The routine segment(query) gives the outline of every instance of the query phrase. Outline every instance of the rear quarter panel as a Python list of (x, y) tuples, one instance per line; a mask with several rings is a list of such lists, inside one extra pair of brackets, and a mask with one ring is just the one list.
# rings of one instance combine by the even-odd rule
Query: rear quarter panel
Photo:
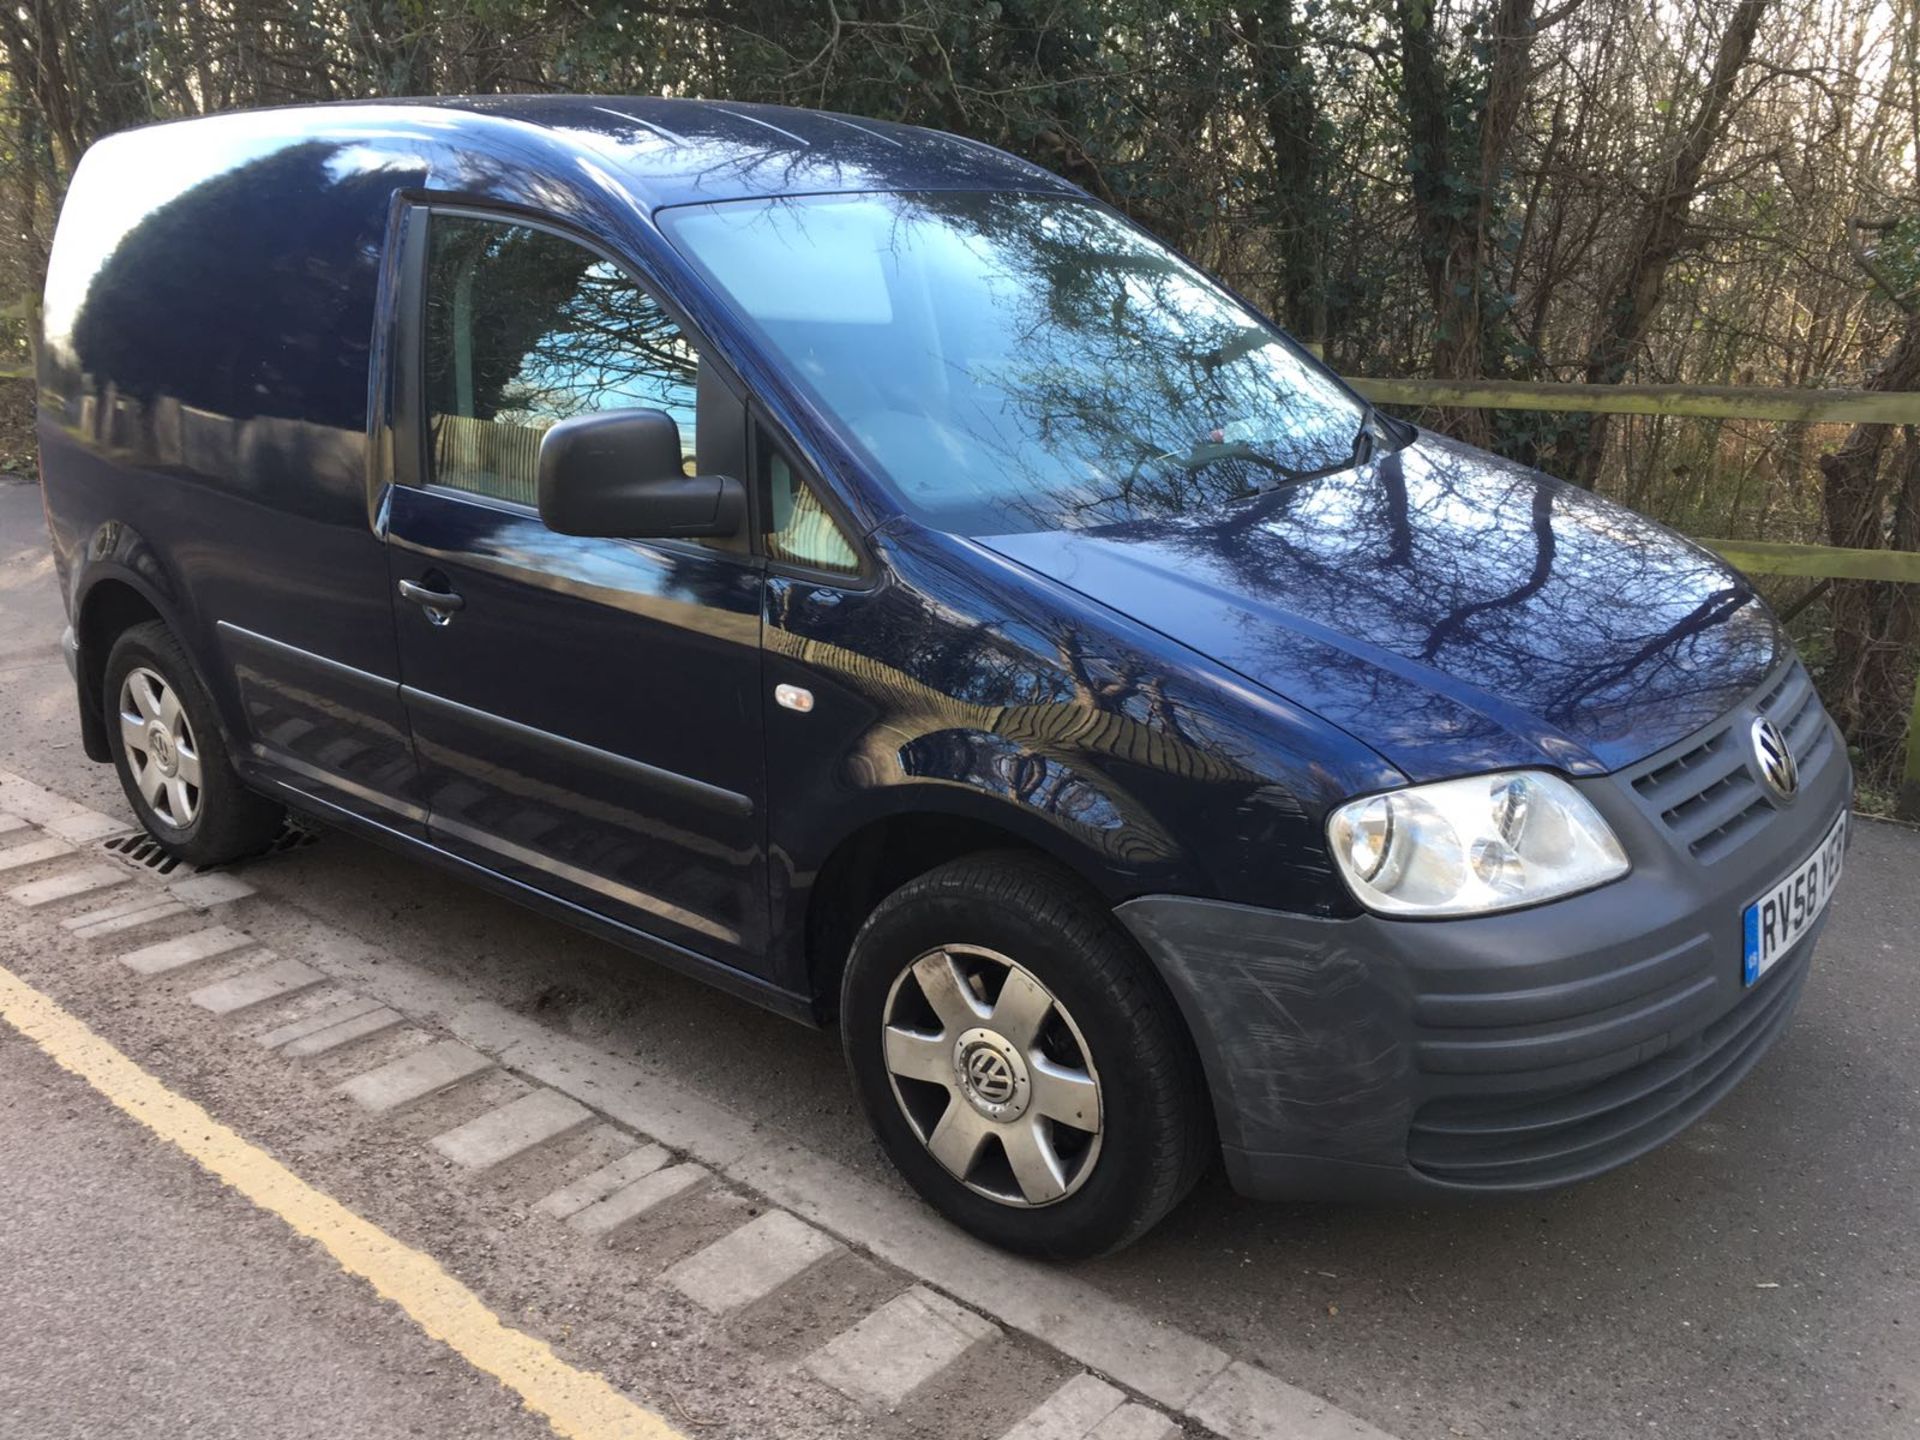
[[(360, 773), (368, 788), (406, 783), (410, 762), (396, 704), (382, 707), (380, 685), (396, 675), (383, 552), (368, 523), (369, 377), (393, 170), (355, 158), (351, 144), (290, 115), (187, 122), (108, 138), (87, 154), (68, 193), (48, 270), (37, 421), (52, 536), (70, 614), (79, 621), (96, 586), (119, 581), (144, 595), (188, 648), (242, 757), (276, 743), (291, 764), (335, 746), (339, 769)], [(228, 626), (328, 661), (336, 670), (235, 654)], [(336, 677), (351, 671), (374, 679), (343, 696)]]

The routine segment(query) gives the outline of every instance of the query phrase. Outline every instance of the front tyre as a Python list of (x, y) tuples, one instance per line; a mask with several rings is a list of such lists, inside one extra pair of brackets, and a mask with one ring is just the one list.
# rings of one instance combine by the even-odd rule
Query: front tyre
[(842, 984), (842, 1038), (861, 1101), (891, 1159), (921, 1194), (963, 1228), (1003, 1248), (1051, 1258), (1082, 1258), (1121, 1249), (1149, 1229), (1189, 1192), (1212, 1152), (1212, 1132), (1200, 1071), (1186, 1033), (1157, 976), (1100, 904), (1068, 875), (1029, 855), (993, 854), (950, 862), (909, 883), (882, 902), (856, 937)]
[(161, 621), (132, 626), (118, 637), (108, 655), (102, 695), (111, 753), (124, 791), (143, 827), (175, 858), (205, 866), (235, 860), (260, 852), (274, 839), (284, 821), (283, 809), (246, 788), (233, 769), (210, 700), (174, 636)]

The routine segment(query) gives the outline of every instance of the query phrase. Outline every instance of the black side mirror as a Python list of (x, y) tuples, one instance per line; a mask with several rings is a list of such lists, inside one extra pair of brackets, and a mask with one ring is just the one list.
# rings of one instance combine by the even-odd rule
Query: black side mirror
[(673, 418), (659, 409), (625, 409), (577, 417), (556, 424), (541, 437), (537, 463), (538, 510), (544, 523), (555, 532), (569, 535), (625, 538), (730, 537), (741, 531), (746, 515), (746, 490), (741, 480), (729, 476), (685, 476), (678, 427)]

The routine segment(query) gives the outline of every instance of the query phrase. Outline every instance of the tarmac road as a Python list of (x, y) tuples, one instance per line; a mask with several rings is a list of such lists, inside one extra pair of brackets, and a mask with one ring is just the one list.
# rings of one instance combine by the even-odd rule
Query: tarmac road
[(23, 1440), (144, 1440), (161, 1434), (211, 1440), (288, 1436), (397, 1440), (424, 1435), (535, 1440), (550, 1433), (499, 1387), (456, 1360), (285, 1229), (152, 1137), (8, 1028), (0, 1030), (0, 1323), (0, 1433)]

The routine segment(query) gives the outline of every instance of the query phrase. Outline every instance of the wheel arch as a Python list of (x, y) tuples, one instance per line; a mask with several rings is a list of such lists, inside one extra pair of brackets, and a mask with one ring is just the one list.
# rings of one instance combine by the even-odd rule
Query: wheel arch
[(177, 628), (155, 596), (133, 577), (111, 572), (92, 579), (76, 605), (74, 632), (77, 649), (76, 682), (79, 688), (83, 746), (89, 759), (104, 763), (112, 759), (104, 713), (104, 679), (108, 656), (117, 638), (135, 625), (158, 620), (177, 632)]
[(1038, 831), (1026, 814), (953, 801), (980, 798), (943, 790), (901, 801), (852, 825), (832, 846), (797, 899), (802, 912), (794, 929), (801, 939), (806, 984), (820, 1020), (831, 1020), (837, 1009), (840, 978), (854, 937), (880, 901), (908, 882), (952, 860), (989, 852), (1023, 852), (1056, 865), (1109, 907), (1127, 896), (1111, 892), (1115, 877), (1096, 855), (1085, 853), (1067, 833)]
[(909, 881), (951, 861), (989, 851), (1024, 851), (1057, 867), (1110, 909), (1138, 892), (1127, 884), (1127, 868), (1093, 842), (1101, 837), (1045, 822), (1036, 812), (966, 785), (910, 785), (876, 793), (883, 804), (851, 820), (810, 871), (797, 868), (786, 916), (802, 951), (795, 960), (819, 1020), (830, 1021), (839, 1005), (839, 983), (854, 936), (879, 903)]

